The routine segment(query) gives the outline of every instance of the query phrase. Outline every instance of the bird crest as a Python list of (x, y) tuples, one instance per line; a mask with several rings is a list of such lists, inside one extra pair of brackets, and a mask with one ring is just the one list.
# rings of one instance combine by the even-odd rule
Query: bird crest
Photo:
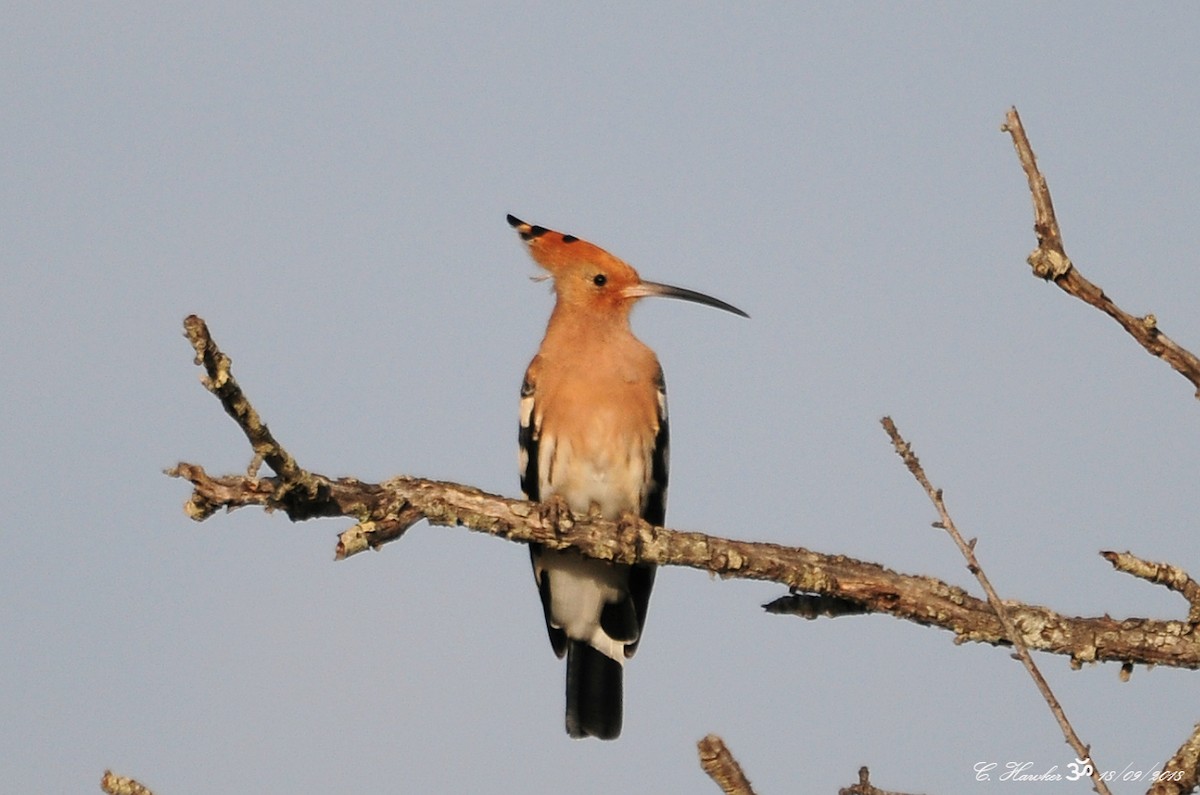
[(671, 297), (706, 305), (748, 317), (742, 310), (705, 294), (683, 288), (643, 280), (632, 266), (601, 248), (578, 237), (530, 224), (509, 214), (507, 220), (526, 244), (532, 257), (554, 281), (554, 287), (560, 302), (574, 309), (591, 310), (624, 317), (638, 299), (652, 296)]

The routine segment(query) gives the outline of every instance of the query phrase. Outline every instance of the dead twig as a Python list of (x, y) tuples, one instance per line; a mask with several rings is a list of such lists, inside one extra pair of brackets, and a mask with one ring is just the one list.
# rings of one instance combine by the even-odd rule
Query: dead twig
[(1101, 555), (1112, 564), (1115, 569), (1165, 587), (1180, 594), (1190, 604), (1188, 623), (1194, 626), (1200, 623), (1200, 585), (1184, 570), (1171, 564), (1147, 561), (1128, 552), (1102, 551)]
[(1154, 314), (1135, 316), (1121, 309), (1096, 285), (1084, 278), (1066, 254), (1047, 183), (1040, 170), (1016, 108), (1010, 108), (1001, 129), (1010, 134), (1019, 160), (1027, 178), (1033, 202), (1035, 219), (1034, 227), (1039, 246), (1026, 258), (1037, 277), (1052, 281), (1066, 292), (1095, 307), (1115, 320), (1150, 354), (1163, 360), (1193, 384), (1200, 399), (1200, 359), (1159, 330)]
[(936, 526), (946, 531), (956, 545), (966, 561), (968, 570), (974, 575), (986, 594), (988, 602), (1004, 627), (1006, 636), (1012, 641), (1017, 657), (1025, 667), (1059, 725), (1067, 742), (1074, 750), (1078, 758), (1089, 762), (1095, 791), (1103, 795), (1111, 795), (1090, 755), (1090, 750), (1077, 735), (1070, 723), (1060, 703), (1034, 661), (1006, 605), (1000, 599), (975, 555), (975, 539), (968, 543), (957, 529), (944, 502), (942, 491), (933, 487), (911, 447), (901, 435), (891, 417), (884, 417), (881, 422), (902, 460), (929, 497), (940, 517)]
[(203, 385), (219, 399), (226, 412), (235, 420), (246, 436), (253, 450), (253, 458), (248, 474), (253, 475), (263, 461), (278, 475), (276, 502), (288, 512), (289, 517), (297, 519), (324, 514), (316, 507), (317, 513), (305, 515), (299, 513), (303, 507), (312, 509), (321, 503), (320, 482), (300, 467), (292, 456), (274, 437), (244, 394), (231, 371), (231, 360), (221, 351), (212, 338), (205, 322), (194, 314), (184, 319), (184, 332), (195, 352), (195, 363), (204, 367), (206, 375), (202, 380)]

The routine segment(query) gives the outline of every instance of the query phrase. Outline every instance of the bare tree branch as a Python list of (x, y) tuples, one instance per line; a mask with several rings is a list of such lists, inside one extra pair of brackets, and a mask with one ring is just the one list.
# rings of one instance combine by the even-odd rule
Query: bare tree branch
[(1095, 791), (1103, 795), (1111, 794), (1090, 754), (1090, 750), (1077, 735), (1060, 703), (1038, 668), (1012, 620), (1005, 605), (1000, 599), (975, 554), (975, 539), (968, 543), (958, 530), (945, 504), (942, 491), (933, 487), (911, 447), (901, 435), (890, 417), (884, 417), (882, 423), (902, 460), (929, 497), (940, 517), (937, 525), (951, 537), (966, 561), (968, 570), (974, 575), (986, 593), (988, 602), (1004, 627), (1006, 635), (1012, 642), (1018, 658), (1027, 670), (1059, 725), (1067, 742), (1075, 752), (1078, 760), (1088, 760)]
[(725, 795), (754, 795), (751, 784), (721, 738), (714, 734), (709, 734), (697, 743), (701, 767), (721, 788)]
[(203, 386), (219, 398), (226, 411), (244, 431), (255, 453), (256, 461), (263, 460), (285, 481), (293, 482), (301, 479), (305, 474), (292, 457), (275, 439), (247, 399), (231, 373), (231, 361), (217, 346), (211, 337), (204, 321), (196, 315), (191, 315), (184, 319), (184, 331), (196, 354), (195, 364), (204, 366), (207, 375), (202, 380)]
[[(1099, 287), (1083, 277), (1066, 254), (1047, 183), (1040, 170), (1017, 110), (1014, 106), (1008, 112), (1001, 130), (1011, 135), (1017, 155), (1028, 181), (1034, 208), (1035, 221), (1034, 226), (1039, 246), (1026, 259), (1040, 278), (1054, 281), (1061, 289), (1093, 306), (1113, 318), (1152, 355), (1162, 359), (1196, 387), (1196, 397), (1200, 399), (1200, 359), (1161, 332), (1153, 314), (1137, 317), (1121, 309)], [(1188, 624), (1193, 627), (1200, 623), (1200, 586), (1183, 570), (1170, 564), (1149, 562), (1128, 553), (1105, 551), (1101, 554), (1117, 569), (1179, 592), (1190, 604)], [(1168, 776), (1151, 787), (1151, 793), (1176, 793), (1191, 792), (1196, 788), (1200, 758), (1200, 724), (1167, 765)], [(1131, 668), (1128, 662), (1122, 666), (1122, 679), (1127, 679)]]
[[(376, 485), (351, 478), (331, 479), (287, 463), (281, 447), (273, 438), (255, 449), (266, 449), (293, 478), (235, 475), (212, 477), (199, 466), (182, 462), (167, 473), (190, 481), (194, 490), (184, 509), (195, 520), (204, 520), (219, 510), (250, 506), (285, 512), (293, 520), (339, 516), (351, 518), (357, 523), (338, 538), (337, 557), (343, 558), (394, 540), (421, 518), (439, 526), (461, 526), (520, 542), (537, 542), (556, 549), (571, 547), (597, 559), (692, 567), (730, 577), (776, 582), (799, 594), (824, 598), (818, 605), (840, 604), (839, 613), (864, 612), (881, 613), (954, 632), (956, 642), (1011, 643), (990, 605), (957, 587), (931, 577), (900, 574), (874, 563), (775, 544), (738, 541), (699, 533), (657, 528), (643, 522), (613, 523), (594, 518), (563, 518), (555, 527), (534, 504), (451, 483), (400, 476)], [(1032, 649), (1068, 655), (1074, 664), (1101, 660), (1200, 669), (1200, 642), (1187, 622), (1149, 619), (1070, 618), (1042, 606), (1005, 602), (1023, 643)], [(229, 412), (254, 445), (266, 428), (234, 380), (228, 359), (218, 349), (201, 319), (187, 319), (188, 337), (196, 348), (210, 353), (196, 358), (208, 371), (206, 385), (223, 400), (235, 400), (237, 408)], [(833, 608), (812, 614), (835, 615)]]
[(1037, 277), (1053, 281), (1066, 292), (1093, 306), (1113, 318), (1152, 355), (1162, 359), (1192, 383), (1197, 390), (1196, 395), (1200, 399), (1200, 359), (1161, 332), (1153, 314), (1137, 317), (1121, 309), (1097, 286), (1082, 276), (1066, 254), (1046, 181), (1037, 166), (1036, 159), (1015, 107), (1008, 111), (1002, 131), (1010, 134), (1019, 159), (1028, 181), (1034, 206), (1035, 221), (1034, 226), (1039, 245), (1027, 259)]
[[(321, 482), (299, 467), (294, 458), (275, 439), (232, 376), (230, 359), (221, 351), (213, 340), (204, 321), (194, 314), (184, 319), (184, 331), (196, 354), (195, 363), (204, 367), (207, 375), (202, 380), (202, 384), (219, 399), (226, 412), (234, 419), (245, 434), (254, 452), (254, 457), (248, 473), (252, 478), (260, 463), (265, 461), (277, 475), (275, 499), (293, 520), (328, 514), (318, 512), (306, 515), (297, 512), (303, 507), (319, 510), (325, 503), (320, 492)], [(189, 516), (198, 520), (205, 517), (192, 512), (202, 509), (200, 505), (188, 505)]]

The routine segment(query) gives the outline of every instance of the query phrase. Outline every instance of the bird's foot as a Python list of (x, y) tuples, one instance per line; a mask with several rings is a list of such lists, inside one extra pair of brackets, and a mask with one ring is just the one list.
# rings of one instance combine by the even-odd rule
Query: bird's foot
[(624, 513), (617, 521), (618, 536), (622, 545), (631, 547), (635, 550), (636, 554), (640, 554), (642, 549), (642, 538), (641, 534), (642, 520), (636, 515), (632, 513)]
[(538, 517), (547, 540), (552, 540), (557, 538), (563, 530), (568, 529), (573, 525), (573, 515), (567, 502), (562, 496), (556, 494), (536, 503), (535, 511)]

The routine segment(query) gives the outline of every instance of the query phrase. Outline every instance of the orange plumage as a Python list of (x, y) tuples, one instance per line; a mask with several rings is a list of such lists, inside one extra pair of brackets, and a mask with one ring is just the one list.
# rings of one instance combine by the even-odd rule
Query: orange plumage
[[(657, 357), (629, 329), (629, 312), (640, 298), (650, 296), (677, 297), (745, 315), (741, 310), (704, 294), (644, 280), (626, 263), (587, 241), (523, 222), (509, 215), (508, 220), (528, 246), (533, 259), (552, 276), (557, 299), (541, 346), (526, 372), (522, 390), (519, 438), (522, 489), (529, 500), (562, 499), (574, 514), (595, 514), (614, 521), (633, 515), (659, 526), (664, 522), (669, 450), (665, 385)], [(614, 564), (588, 558), (573, 550), (556, 551), (531, 544), (531, 557), (551, 642), (557, 656), (567, 655), (567, 731), (573, 737), (617, 738), (622, 721), (623, 662), (634, 653), (640, 641), (654, 577), (654, 566)]]

